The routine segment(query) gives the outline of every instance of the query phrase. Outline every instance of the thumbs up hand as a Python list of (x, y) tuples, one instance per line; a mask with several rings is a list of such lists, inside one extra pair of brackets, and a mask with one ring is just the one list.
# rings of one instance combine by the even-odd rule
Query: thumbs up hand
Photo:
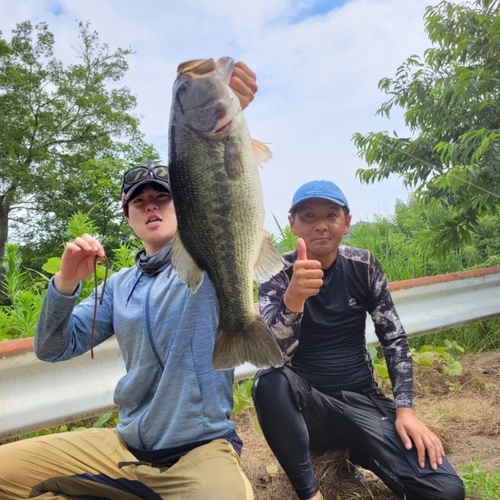
[(315, 260), (308, 260), (307, 255), (307, 251), (305, 243), (302, 238), (298, 238), (297, 243), (297, 247), (298, 257), (293, 266), (293, 275), (286, 292), (284, 296), (284, 302), (286, 306), (290, 311), (298, 313), (303, 312), (305, 300), (310, 297), (318, 294), (320, 289), (323, 284), (323, 273), (320, 262)]

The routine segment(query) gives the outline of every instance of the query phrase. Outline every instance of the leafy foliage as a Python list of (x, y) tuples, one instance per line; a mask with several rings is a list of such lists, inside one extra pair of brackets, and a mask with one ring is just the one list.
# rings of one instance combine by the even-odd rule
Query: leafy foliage
[(242, 412), (245, 408), (249, 406), (253, 407), (253, 399), (251, 394), (251, 390), (253, 382), (253, 378), (242, 381), (235, 382), (234, 389), (233, 393), (234, 401), (233, 413), (236, 415)]
[(4, 279), (2, 285), (2, 290), (10, 302), (14, 303), (19, 295), (23, 291), (26, 280), (26, 273), (22, 271), (21, 265), (22, 263), (19, 253), (17, 250), (17, 245), (8, 243), (3, 261)]
[[(455, 342), (445, 340), (443, 345), (424, 345), (418, 349), (411, 348), (412, 359), (414, 363), (422, 367), (438, 369), (450, 377), (453, 377), (461, 374), (463, 370), (463, 366), (457, 358), (457, 354), (459, 355), (464, 352), (463, 348)], [(377, 377), (381, 380), (383, 385), (388, 386), (390, 383), (389, 374), (386, 362), (379, 347), (371, 347), (368, 349)]]
[[(49, 277), (57, 273), (60, 267), (61, 257), (50, 257), (42, 267), (43, 272), (23, 269), (19, 245), (10, 243), (6, 247), (3, 263), (4, 273), (2, 287), (9, 303), (0, 307), (0, 341), (11, 339), (34, 336), (36, 326), (40, 313), (44, 295)], [(124, 267), (131, 267), (134, 263), (134, 256), (140, 247), (138, 242), (123, 244), (113, 251), (114, 258), (109, 267), (108, 277)], [(82, 213), (76, 213), (71, 220), (65, 235), (68, 239), (73, 239), (85, 233), (92, 233), (95, 229), (94, 222)], [(90, 295), (95, 287), (94, 276), (90, 276), (87, 280), (82, 282), (82, 288), (78, 301), (82, 300)], [(101, 283), (105, 276), (105, 265), (100, 261), (97, 267), (97, 284)]]
[(438, 346), (424, 345), (418, 351), (414, 348), (411, 350), (412, 354), (412, 358), (415, 363), (421, 366), (430, 367), (440, 367), (445, 374), (452, 377), (461, 374), (463, 370), (461, 363), (454, 357), (455, 353), (460, 354), (464, 352), (463, 348), (455, 342), (453, 342), (446, 340), (444, 346)]
[(0, 307), (0, 340), (5, 340), (9, 338), (20, 338), (33, 336), (38, 319), (44, 294), (35, 283), (30, 287), (28, 272), (22, 270), (22, 264), (17, 244), (8, 244), (6, 248), (6, 252), (3, 260), (4, 278), (2, 285), (2, 290), (7, 297), (10, 305)]
[(291, 229), (289, 225), (282, 227), (279, 223), (276, 217), (273, 215), (276, 224), (278, 229), (278, 234), (276, 235), (272, 234), (271, 237), (274, 245), (277, 250), (281, 253), (285, 253), (292, 250), (295, 250), (296, 246), (297, 236), (293, 234)]
[(442, 211), (441, 218), (427, 233), (433, 252), (443, 256), (451, 249), (464, 242), (470, 242), (471, 235), (477, 227), (479, 217), (487, 213), (496, 214), (500, 201), (500, 96), (498, 91), (500, 64), (500, 15), (498, 0), (477, 0), (466, 4), (444, 1), (435, 6), (428, 7), (425, 16), (425, 28), (433, 47), (426, 51), (423, 60), (415, 55), (410, 56), (397, 70), (395, 78), (384, 78), (379, 83), (379, 88), (391, 97), (376, 113), (389, 118), (393, 107), (403, 108), (406, 125), (414, 136), (402, 137), (387, 132), (355, 133), (353, 139), (360, 155), (367, 163), (369, 168), (359, 169), (356, 175), (365, 183), (383, 180), (394, 174), (400, 175), (407, 186), (415, 187), (417, 195)]
[[(73, 62), (65, 65), (53, 55), (56, 40), (45, 22), (34, 26), (28, 21), (16, 25), (10, 42), (0, 36), (0, 258), (3, 254), (10, 229), (14, 231), (17, 241), (29, 241), (30, 247), (41, 246), (57, 239), (66, 226), (71, 215), (77, 211), (94, 214), (101, 236), (109, 235), (114, 239), (124, 228), (122, 219), (118, 215), (119, 183), (121, 173), (128, 164), (148, 156), (156, 159), (159, 154), (145, 142), (138, 128), (139, 120), (133, 113), (137, 100), (129, 89), (119, 85), (128, 69), (127, 59), (132, 50), (119, 48), (112, 51), (107, 44), (101, 42), (97, 33), (91, 30), (89, 23), (79, 22), (80, 47), (76, 49)], [(48, 247), (55, 252), (53, 243)]]

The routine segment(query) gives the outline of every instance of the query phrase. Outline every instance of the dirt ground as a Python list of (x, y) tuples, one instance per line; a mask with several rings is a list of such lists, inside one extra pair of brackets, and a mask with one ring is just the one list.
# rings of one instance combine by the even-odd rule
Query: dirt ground
[[(415, 367), (415, 389), (417, 409), (420, 418), (441, 437), (448, 457), (453, 466), (460, 472), (460, 465), (480, 459), (483, 469), (500, 471), (500, 351), (469, 355), (460, 359), (464, 369), (462, 374), (453, 378), (443, 374), (436, 368)], [(249, 408), (235, 417), (239, 431), (245, 443), (242, 458), (243, 468), (253, 484), (256, 500), (293, 500), (297, 498), (277, 461), (267, 445), (258, 427), (253, 409)], [(361, 469), (366, 481), (353, 480), (345, 470), (345, 462), (339, 452), (330, 452), (321, 456), (312, 456), (315, 473), (320, 483), (325, 500), (357, 499), (392, 500), (397, 498), (370, 472)], [(473, 494), (469, 492), (467, 499), (474, 500)]]

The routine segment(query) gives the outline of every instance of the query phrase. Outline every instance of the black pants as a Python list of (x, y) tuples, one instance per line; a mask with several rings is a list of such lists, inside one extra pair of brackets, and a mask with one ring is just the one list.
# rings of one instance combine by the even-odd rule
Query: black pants
[(395, 429), (395, 406), (393, 401), (387, 397), (375, 386), (361, 393), (342, 391), (334, 397), (322, 393), (313, 388), (301, 377), (287, 366), (278, 369), (272, 368), (259, 371), (255, 377), (252, 393), (258, 418), (266, 440), (288, 477), (300, 500), (311, 498), (320, 488), (313, 474), (308, 452), (348, 448), (351, 462), (373, 472), (398, 496), (407, 500), (463, 500), (465, 496), (463, 483), (444, 456), (442, 465), (435, 471), (431, 468), (427, 458), (424, 469), (420, 468), (415, 447), (407, 451)]

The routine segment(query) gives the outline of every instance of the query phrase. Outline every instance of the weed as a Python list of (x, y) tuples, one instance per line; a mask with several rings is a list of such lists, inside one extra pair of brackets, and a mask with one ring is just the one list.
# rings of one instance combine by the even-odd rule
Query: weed
[(461, 465), (462, 472), (461, 476), (465, 486), (467, 493), (472, 494), (475, 500), (498, 500), (500, 497), (500, 472), (487, 471), (482, 466), (481, 460), (479, 459), (474, 462)]

